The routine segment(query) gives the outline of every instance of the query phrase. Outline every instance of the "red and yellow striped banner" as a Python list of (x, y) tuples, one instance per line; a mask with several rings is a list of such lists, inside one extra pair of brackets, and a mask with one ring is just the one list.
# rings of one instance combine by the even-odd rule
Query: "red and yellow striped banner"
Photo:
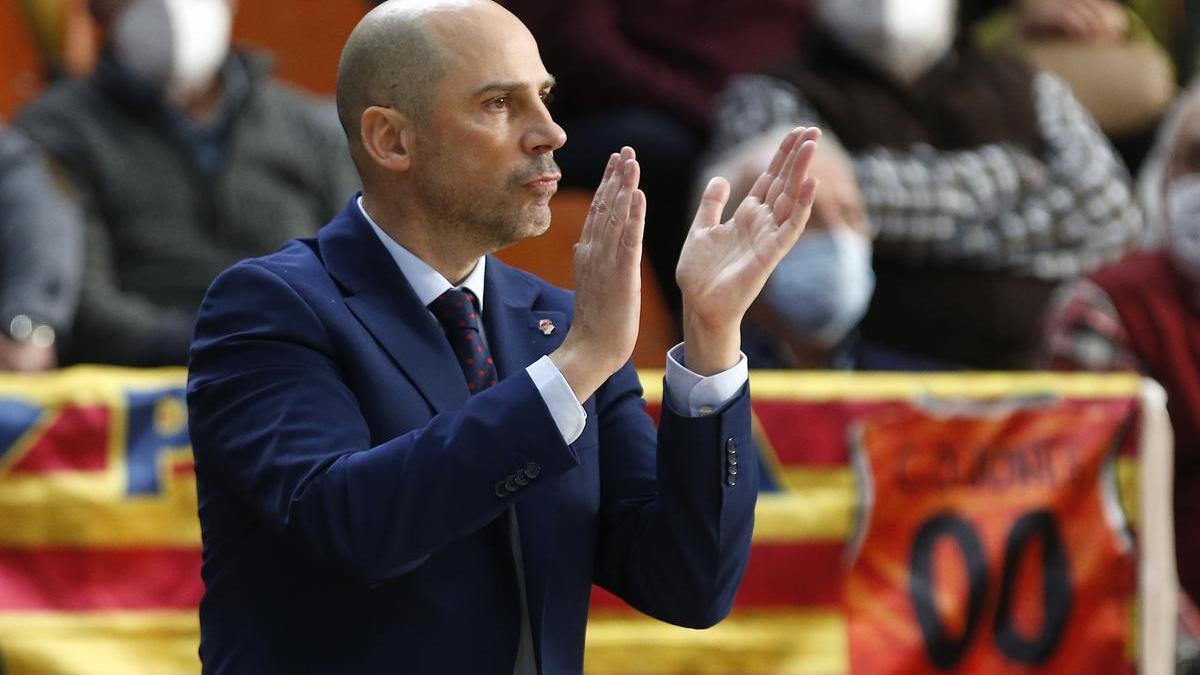
[[(0, 375), (0, 658), (6, 675), (193, 673), (198, 671), (196, 606), (202, 593), (195, 485), (187, 439), (183, 371), (82, 367), (34, 376)], [(1097, 470), (1110, 467), (1125, 520), (1137, 522), (1138, 442), (1128, 425), (1136, 425), (1140, 382), (1132, 377), (991, 374), (926, 376), (810, 373), (754, 373), (756, 440), (769, 489), (760, 496), (751, 562), (732, 617), (708, 632), (679, 629), (642, 617), (615, 598), (596, 588), (585, 661), (588, 673), (772, 673), (829, 674), (850, 672), (929, 673), (921, 653), (890, 649), (865, 657), (854, 634), (860, 619), (846, 589), (856, 573), (853, 544), (866, 514), (890, 507), (864, 498), (881, 494), (855, 466), (850, 433), (888, 410), (931, 411), (957, 421), (1020, 414), (1057, 433), (1071, 435), (1079, 425), (1038, 412), (1049, 401), (1100, 411), (1097, 424), (1128, 430)], [(944, 574), (933, 603), (951, 633), (962, 630), (953, 584), (967, 588), (966, 579)], [(1113, 588), (1092, 588), (1107, 570), (1127, 574), (1135, 549), (1097, 568), (1073, 587), (1074, 597), (1114, 593)], [(653, 413), (661, 399), (661, 373), (642, 374)], [(1132, 661), (1133, 611), (1119, 623), (1121, 643)], [(1081, 515), (1083, 527), (1105, 514), (1060, 504), (1062, 517)], [(955, 569), (956, 559), (942, 541), (934, 555), (939, 569)], [(893, 622), (909, 621), (902, 589), (891, 600)], [(1088, 650), (1088, 635), (1070, 631), (1070, 650)], [(1037, 632), (1039, 616), (1022, 616), (1018, 629)], [(1119, 601), (1133, 607), (1133, 590), (1121, 585)], [(966, 520), (987, 523), (987, 509), (976, 509)], [(1007, 435), (989, 432), (986, 443), (1004, 445)], [(980, 639), (965, 650), (986, 649), (993, 641)], [(983, 611), (995, 614), (994, 588)], [(885, 545), (904, 552), (903, 537)], [(885, 590), (870, 586), (871, 596), (883, 598)], [(1073, 672), (1027, 669), (1010, 672)]]

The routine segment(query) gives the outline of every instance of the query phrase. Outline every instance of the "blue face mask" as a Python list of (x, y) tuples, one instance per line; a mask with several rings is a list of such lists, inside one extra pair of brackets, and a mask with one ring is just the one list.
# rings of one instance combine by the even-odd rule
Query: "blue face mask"
[(768, 281), (764, 290), (765, 298), (792, 329), (825, 346), (835, 346), (859, 323), (867, 311), (874, 289), (875, 279), (871, 263), (871, 247), (865, 239), (844, 227), (838, 227), (831, 230), (815, 230), (805, 233), (780, 263)]

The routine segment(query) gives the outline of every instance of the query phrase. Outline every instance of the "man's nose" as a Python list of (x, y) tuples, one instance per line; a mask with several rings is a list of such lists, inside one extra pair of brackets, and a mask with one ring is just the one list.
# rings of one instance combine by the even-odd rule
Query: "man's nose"
[(526, 134), (524, 139), (525, 151), (530, 154), (543, 154), (557, 150), (565, 144), (566, 138), (566, 132), (553, 120), (548, 111), (543, 107), (538, 118)]

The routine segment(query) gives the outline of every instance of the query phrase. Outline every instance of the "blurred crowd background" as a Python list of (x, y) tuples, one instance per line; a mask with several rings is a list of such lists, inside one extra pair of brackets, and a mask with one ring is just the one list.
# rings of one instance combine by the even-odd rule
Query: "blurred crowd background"
[[(559, 83), (552, 111), (570, 139), (556, 156), (565, 174), (562, 201), (584, 199), (598, 180), (608, 153), (624, 144), (637, 148), (650, 207), (647, 229), (647, 307), (668, 334), (678, 321), (673, 267), (700, 189), (712, 174), (729, 178), (736, 203), (786, 130), (801, 124), (824, 130), (814, 170), (821, 183), (809, 229), (774, 275), (743, 328), (751, 367), (911, 371), (1052, 369), (1143, 372), (1166, 387), (1176, 442), (1176, 511), (1181, 583), (1200, 599), (1200, 87), (1191, 85), (1200, 46), (1200, 3), (1187, 0), (510, 0), (503, 2), (529, 26)], [(235, 260), (270, 252), (291, 237), (312, 235), (358, 188), (330, 96), (340, 44), (371, 3), (354, 0), (0, 0), (0, 334), (0, 369), (33, 372), (82, 362), (136, 366), (186, 365), (194, 313), (210, 280)]]

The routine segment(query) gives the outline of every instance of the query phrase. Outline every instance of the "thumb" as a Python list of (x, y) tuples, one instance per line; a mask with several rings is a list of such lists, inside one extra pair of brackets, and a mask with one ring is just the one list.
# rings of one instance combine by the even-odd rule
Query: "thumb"
[(731, 189), (730, 185), (726, 179), (720, 176), (711, 178), (703, 193), (702, 198), (693, 222), (692, 228), (705, 227), (712, 227), (718, 224), (730, 195)]

